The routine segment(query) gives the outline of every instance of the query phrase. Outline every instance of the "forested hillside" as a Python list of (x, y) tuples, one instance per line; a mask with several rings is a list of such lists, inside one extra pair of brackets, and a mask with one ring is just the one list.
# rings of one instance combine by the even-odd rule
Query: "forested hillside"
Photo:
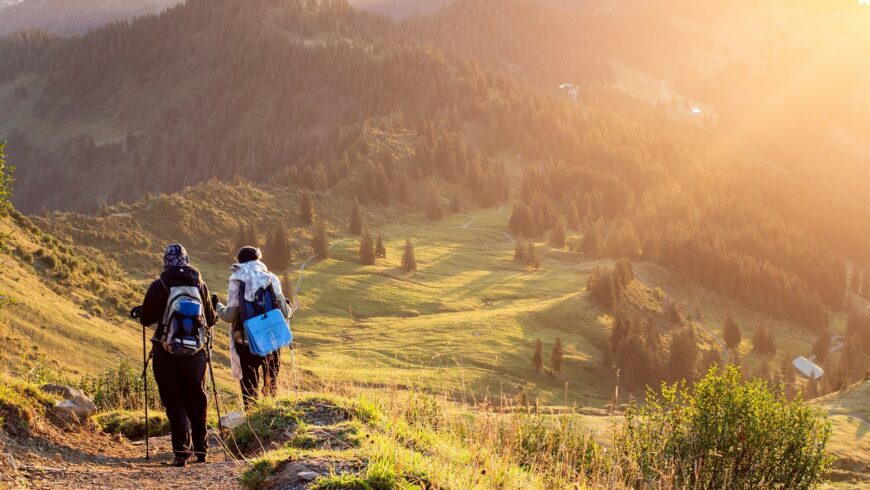
[[(601, 84), (589, 84), (577, 100), (528, 85), (501, 68), (512, 63), (532, 74), (539, 53), (564, 44), (553, 56), (577, 61), (558, 72), (543, 72), (539, 81), (562, 75), (602, 81), (611, 76), (594, 54), (577, 58), (583, 39), (562, 40), (572, 23), (526, 2), (458, 2), (432, 17), (399, 24), (336, 0), (314, 6), (293, 0), (192, 0), (161, 15), (102, 27), (80, 38), (62, 40), (30, 32), (3, 39), (0, 45), (4, 66), (0, 67), (0, 107), (13, 116), (0, 123), (0, 133), (9, 139), (9, 152), (19, 168), (16, 202), (27, 211), (58, 207), (94, 211), (103, 203), (135, 200), (146, 193), (174, 192), (213, 177), (228, 180), (238, 175), (253, 181), (325, 189), (364, 174), (367, 185), (356, 187), (360, 200), (401, 201), (410, 181), (433, 177), (477, 191), (478, 205), (489, 205), (506, 198), (509, 189), (501, 161), (508, 153), (546, 164), (526, 167), (512, 227), (516, 233), (531, 237), (546, 236), (561, 218), (584, 235), (581, 251), (591, 255), (643, 257), (669, 267), (776, 316), (823, 330), (828, 308), (843, 309), (848, 276), (847, 259), (860, 265), (870, 262), (867, 202), (849, 194), (832, 195), (830, 186), (812, 187), (803, 176), (721, 148), (716, 130), (673, 120), (651, 105)], [(411, 165), (396, 167), (397, 156), (386, 148), (373, 153), (367, 140), (369, 127), (415, 139)], [(450, 34), (437, 26), (463, 26), (461, 19), (498, 20)], [(448, 55), (414, 40), (421, 36), (444, 48)], [(541, 43), (508, 42), (509, 34)], [(483, 60), (490, 70), (466, 59)], [(539, 36), (550, 27), (553, 37)]]
[(176, 0), (137, 0), (133, 1), (119, 0), (33, 0), (17, 1), (11, 0), (5, 8), (3, 2), (0, 2), (0, 37), (24, 30), (42, 30), (56, 35), (67, 36), (82, 34), (91, 29), (111, 22), (131, 19), (137, 16), (157, 12), (180, 2)]

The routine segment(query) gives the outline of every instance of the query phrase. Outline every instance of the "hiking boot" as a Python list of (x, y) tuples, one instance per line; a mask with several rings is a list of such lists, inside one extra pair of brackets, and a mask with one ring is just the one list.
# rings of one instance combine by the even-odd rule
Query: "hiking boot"
[(185, 467), (187, 463), (187, 458), (180, 457), (176, 457), (173, 462), (171, 466), (178, 467)]
[(205, 454), (197, 454), (196, 457), (196, 463), (207, 463), (207, 455)]

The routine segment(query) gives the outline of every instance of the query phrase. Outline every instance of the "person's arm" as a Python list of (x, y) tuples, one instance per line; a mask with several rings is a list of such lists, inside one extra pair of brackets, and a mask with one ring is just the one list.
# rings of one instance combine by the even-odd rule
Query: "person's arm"
[(229, 307), (219, 303), (218, 304), (215, 310), (218, 317), (223, 321), (231, 324), (235, 323), (238, 317), (238, 307)]
[(161, 321), (162, 319), (168, 298), (168, 293), (159, 280), (152, 282), (147, 292), (144, 299), (140, 316), (140, 323), (144, 326), (150, 326)]
[(270, 280), (276, 297), (276, 301), (283, 317), (289, 320), (292, 316), (293, 312), (286, 298), (283, 293), (280, 281), (276, 275), (271, 274)]
[(214, 326), (217, 322), (216, 319), (215, 310), (213, 306), (210, 298), (211, 298), (206, 282), (201, 282), (201, 289), (200, 293), (203, 300), (204, 314), (206, 321), (207, 325), (210, 327)]
[(276, 300), (279, 304), (279, 308), (284, 318), (289, 319), (292, 317), (293, 312), (288, 302), (282, 293), (278, 292), (276, 295)]

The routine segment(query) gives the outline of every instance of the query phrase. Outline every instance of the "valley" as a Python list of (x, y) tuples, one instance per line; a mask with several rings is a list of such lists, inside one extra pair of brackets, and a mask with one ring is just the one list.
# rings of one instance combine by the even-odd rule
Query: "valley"
[[(0, 485), (60, 488), (69, 477), (84, 486), (129, 488), (139, 477), (155, 488), (173, 457), (166, 439), (159, 439), (157, 462), (138, 457), (148, 406), (155, 438), (171, 431), (154, 384), (142, 395), (143, 329), (127, 315), (162, 269), (166, 244), (182, 243), (211, 291), (225, 301), (230, 268), (242, 246), (256, 247), (299, 309), (292, 321), (293, 351), (284, 350), (276, 397), (244, 405), (230, 367), (229, 325), (215, 327), (214, 375), (223, 412), (245, 412), (243, 424), (221, 432), (211, 394), (207, 422), (219, 460), (184, 475), (183, 485), (258, 488), (819, 488), (861, 488), (870, 482), (868, 391), (870, 350), (870, 200), (863, 191), (870, 145), (867, 111), (866, 8), (805, 0), (700, 5), (692, 0), (667, 0), (655, 5), (625, 0), (429, 0), (402, 2), (383, 0), (151, 0), (139, 2), (29, 0), (0, 8), (0, 365)], [(95, 408), (72, 425), (58, 410), (78, 388)]]

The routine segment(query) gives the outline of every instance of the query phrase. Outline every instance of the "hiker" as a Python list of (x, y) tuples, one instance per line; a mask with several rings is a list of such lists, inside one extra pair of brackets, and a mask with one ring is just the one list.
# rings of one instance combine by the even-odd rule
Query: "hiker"
[(279, 349), (263, 358), (251, 351), (243, 324), (244, 320), (241, 307), (255, 302), (259, 291), (270, 291), (274, 302), (268, 308), (280, 310), (284, 318), (290, 320), (293, 310), (284, 296), (277, 276), (269, 271), (266, 265), (261, 261), (262, 253), (257, 247), (244, 247), (237, 253), (237, 262), (231, 267), (226, 306), (217, 301), (217, 296), (211, 297), (214, 307), (220, 319), (232, 325), (230, 332), (231, 360), (233, 374), (240, 382), (243, 400), (246, 410), (250, 407), (251, 402), (259, 398), (260, 394), (273, 398), (277, 393), (277, 380), (281, 363)]
[(215, 312), (209, 299), (209, 291), (197, 270), (190, 266), (190, 258), (181, 244), (170, 244), (164, 254), (164, 269), (159, 278), (150, 285), (139, 313), (140, 322), (144, 326), (158, 325), (152, 340), (153, 371), (160, 397), (170, 424), (174, 460), (173, 466), (184, 467), (192, 454), (196, 456), (196, 462), (203, 463), (207, 461), (207, 397), (205, 383), (207, 356), (210, 343), (211, 328), (216, 322)]

